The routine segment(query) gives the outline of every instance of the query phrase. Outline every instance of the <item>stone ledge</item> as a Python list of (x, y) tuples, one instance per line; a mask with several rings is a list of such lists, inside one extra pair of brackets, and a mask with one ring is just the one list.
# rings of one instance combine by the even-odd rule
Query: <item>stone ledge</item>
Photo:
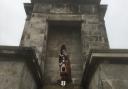
[(74, 2), (74, 0), (35, 0), (31, 0), (32, 3), (36, 2), (45, 3), (74, 3), (77, 2), (75, 3), (82, 4), (100, 4), (101, 0), (75, 0), (76, 1)]
[[(107, 49), (103, 50), (99, 50), (95, 49), (96, 50), (90, 50), (90, 52), (86, 60), (85, 68), (84, 70), (84, 74), (82, 82), (83, 86), (88, 89), (89, 86), (92, 79), (95, 74), (96, 71), (98, 71), (98, 66), (102, 64), (102, 65), (106, 64), (110, 65), (110, 64), (114, 66), (116, 65), (120, 66), (126, 64), (124, 65), (128, 65), (128, 50), (124, 49), (115, 49), (105, 50)], [(116, 73), (116, 72), (118, 73), (119, 71), (114, 72)], [(114, 69), (116, 70), (116, 68)]]
[(100, 5), (99, 8), (100, 16), (103, 18), (105, 16), (107, 8), (107, 5)]
[(32, 3), (24, 3), (24, 8), (27, 15), (31, 15), (33, 8), (33, 7)]

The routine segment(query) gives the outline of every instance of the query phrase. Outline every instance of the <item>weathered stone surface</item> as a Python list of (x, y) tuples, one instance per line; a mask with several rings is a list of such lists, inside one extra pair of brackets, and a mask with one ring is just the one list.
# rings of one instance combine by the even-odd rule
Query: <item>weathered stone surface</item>
[(86, 77), (83, 77), (83, 83), (85, 86), (85, 88), (90, 89), (127, 89), (128, 87), (127, 82), (128, 84), (128, 77), (127, 73), (128, 69), (128, 51), (126, 50), (106, 50), (100, 51), (102, 50), (96, 51), (96, 50), (91, 52), (90, 57), (87, 58), (89, 59), (85, 67), (85, 71), (84, 76)]
[[(64, 44), (66, 45), (69, 56), (69, 58), (71, 62), (72, 78), (77, 80), (73, 82), (76, 83), (80, 83), (82, 72), (83, 68), (81, 63), (82, 63), (81, 53), (80, 42), (80, 27), (79, 29), (75, 29), (79, 27), (75, 26), (74, 28), (71, 24), (71, 27), (68, 23), (69, 26), (65, 26), (68, 25), (65, 23), (66, 25), (62, 24), (64, 25), (55, 25), (55, 26), (51, 24), (52, 25), (49, 30), (48, 35), (48, 40), (47, 47), (48, 49), (47, 54), (47, 58), (45, 64), (45, 82), (47, 83), (51, 82), (52, 83), (56, 83), (59, 78), (60, 80), (59, 73), (60, 75), (59, 70), (59, 58), (58, 54), (59, 56), (61, 46)], [(74, 60), (78, 61), (80, 62), (73, 62)]]
[(65, 87), (62, 87), (58, 85), (52, 84), (48, 85), (47, 85), (42, 88), (45, 89), (64, 89), (62, 88), (69, 89), (83, 89), (81, 86), (77, 85), (71, 85), (71, 84)]
[(26, 64), (25, 67), (24, 65), (21, 73), (20, 72), (21, 76), (19, 77), (20, 79), (20, 83), (19, 88), (22, 89), (37, 89), (37, 86), (35, 81), (30, 71), (27, 66)]
[(23, 70), (23, 66), (24, 64), (23, 63), (11, 62), (0, 62), (0, 69), (1, 67), (0, 74), (0, 89), (9, 89), (10, 88), (15, 89), (19, 89), (20, 80), (22, 71)]
[[(32, 50), (32, 48), (15, 47), (1, 46), (0, 47), (0, 69), (1, 67), (0, 74), (0, 89), (39, 89), (37, 88), (41, 87), (42, 76), (39, 66), (35, 57), (34, 50)], [(38, 71), (38, 75), (37, 73)]]
[(26, 23), (24, 31), (24, 34), (22, 38), (21, 45), (24, 46), (28, 46), (33, 47), (35, 48), (38, 59), (38, 61), (40, 64), (45, 77), (46, 82), (52, 82), (50, 83), (56, 82), (59, 78), (59, 73), (58, 56), (60, 49), (61, 45), (64, 44), (67, 46), (69, 57), (71, 62), (72, 74), (73, 83), (75, 84), (76, 83), (77, 84), (81, 82), (84, 64), (86, 60), (86, 56), (88, 55), (90, 49), (108, 49), (109, 47), (105, 28), (103, 20), (103, 16), (101, 19), (99, 14), (101, 11), (99, 7), (100, 7), (99, 0), (75, 0), (77, 1), (69, 0), (42, 0), (40, 1), (32, 2), (33, 8), (32, 14), (27, 16), (31, 17)]
[[(101, 87), (104, 87), (104, 89), (127, 89), (128, 87), (127, 85), (128, 81), (128, 77), (127, 73), (128, 69), (128, 65), (124, 64), (110, 64), (106, 63), (101, 65), (101, 70), (99, 71), (101, 79), (99, 80), (102, 81), (102, 83)], [(103, 82), (104, 80), (106, 82)]]
[(109, 81), (105, 80), (107, 81), (103, 80), (105, 81), (101, 81), (102, 85), (101, 87), (104, 89), (113, 89), (111, 82), (108, 80)]
[(33, 78), (30, 72), (28, 71), (31, 71), (27, 69), (27, 65), (25, 64), (23, 63), (25, 62), (19, 62), (15, 61), (13, 62), (5, 61), (1, 61), (0, 64), (0, 69), (1, 67), (0, 74), (0, 84), (1, 82), (0, 87), (0, 89), (26, 89), (30, 88), (33, 89), (37, 89), (36, 86), (35, 80), (33, 80)]
[(46, 19), (45, 21), (46, 18), (42, 18), (45, 16), (43, 15), (41, 16), (37, 14), (33, 14), (33, 18), (32, 18), (28, 21), (26, 22), (24, 31), (21, 43), (22, 47), (23, 46), (31, 47), (29, 46), (34, 47), (35, 47), (36, 52), (38, 59), (39, 64), (41, 64), (42, 61), (41, 56), (42, 58), (42, 53), (44, 49), (43, 48), (45, 47), (43, 47), (46, 42), (45, 43), (46, 38), (45, 36), (47, 27), (46, 23)]
[[(127, 73), (128, 69), (128, 65), (124, 64), (102, 64), (101, 67), (102, 73), (105, 75), (100, 77), (105, 80), (105, 78), (119, 80), (127, 80), (128, 76)], [(117, 73), (117, 71), (118, 71), (118, 72)], [(115, 75), (115, 73), (116, 73), (116, 74)], [(123, 73), (123, 74), (122, 75), (122, 73)], [(107, 77), (104, 77), (105, 76)]]

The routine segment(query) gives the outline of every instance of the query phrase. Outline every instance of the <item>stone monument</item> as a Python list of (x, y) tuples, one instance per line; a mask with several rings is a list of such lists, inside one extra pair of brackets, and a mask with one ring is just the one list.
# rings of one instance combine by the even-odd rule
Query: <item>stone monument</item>
[(71, 64), (71, 69), (72, 83), (75, 84), (80, 84), (82, 77), (82, 76), (84, 69), (84, 63), (89, 52), (89, 49), (107, 49), (109, 48), (104, 21), (104, 17), (106, 10), (106, 5), (100, 5), (100, 0), (49, 0), (32, 0), (31, 3), (26, 3), (24, 4), (26, 13), (27, 13), (27, 17), (25, 26), (21, 42), (21, 46), (34, 47), (35, 47), (36, 52), (38, 59), (38, 61), (42, 68), (43, 74), (44, 72), (45, 80), (44, 78), (45, 83), (56, 83), (56, 82), (59, 78), (59, 71), (58, 56), (61, 45), (65, 44), (68, 50), (67, 49), (70, 58)]
[[(6, 46), (0, 46), (0, 69), (1, 67), (0, 74), (0, 89), (65, 89), (63, 88), (70, 89), (82, 89), (80, 88), (87, 89), (128, 89), (128, 77), (127, 73), (128, 69), (128, 50), (110, 49), (106, 32), (104, 17), (107, 7), (106, 5), (101, 5), (99, 0), (31, 0), (31, 3), (25, 3), (24, 5), (27, 16), (22, 38), (21, 41), (20, 46), (16, 47)], [(58, 85), (58, 81), (63, 77), (62, 79), (65, 86), (65, 81), (69, 82), (65, 79), (70, 78), (70, 83), (66, 83), (66, 86), (62, 87), (63, 86)], [(67, 70), (70, 72), (67, 77), (61, 73)], [(65, 45), (64, 52), (60, 51), (63, 45)], [(58, 66), (61, 65), (62, 62), (64, 66)]]

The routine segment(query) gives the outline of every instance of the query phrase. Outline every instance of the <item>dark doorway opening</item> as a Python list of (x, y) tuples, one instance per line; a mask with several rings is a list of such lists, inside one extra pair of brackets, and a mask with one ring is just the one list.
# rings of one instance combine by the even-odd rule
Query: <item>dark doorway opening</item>
[(71, 67), (72, 80), (75, 81), (80, 82), (81, 80), (82, 73), (82, 69), (83, 65), (82, 67), (81, 50), (81, 22), (75, 21), (49, 21), (48, 24), (48, 28), (47, 45), (47, 53), (45, 65), (45, 83), (56, 83), (56, 81), (60, 78), (59, 71), (60, 73), (59, 68), (59, 58), (58, 54), (59, 56), (60, 47), (64, 44), (66, 45), (68, 54), (70, 59)]

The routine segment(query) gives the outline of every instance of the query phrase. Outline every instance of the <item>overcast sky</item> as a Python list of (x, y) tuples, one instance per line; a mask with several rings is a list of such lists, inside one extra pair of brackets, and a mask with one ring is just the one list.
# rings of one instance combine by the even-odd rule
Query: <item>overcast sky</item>
[[(30, 0), (1, 0), (0, 5), (0, 45), (7, 45), (18, 46), (22, 35), (23, 30), (26, 17), (26, 15), (23, 6), (23, 2), (27, 2)], [(128, 50), (128, 9), (128, 0), (102, 0), (102, 3), (108, 4), (108, 7), (105, 18), (107, 33), (111, 49), (112, 48), (127, 48)]]

